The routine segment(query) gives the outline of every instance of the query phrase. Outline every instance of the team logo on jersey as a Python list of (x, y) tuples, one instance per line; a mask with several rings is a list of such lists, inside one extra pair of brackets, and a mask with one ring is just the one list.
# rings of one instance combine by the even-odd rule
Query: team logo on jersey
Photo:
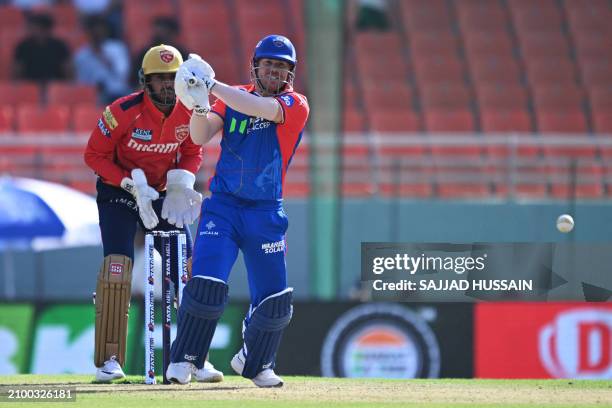
[(294, 101), (293, 97), (289, 95), (284, 95), (279, 98), (284, 102), (287, 107), (291, 107), (293, 105)]
[(141, 140), (146, 141), (151, 141), (152, 139), (152, 130), (148, 129), (134, 128), (132, 132), (132, 138)]
[(161, 50), (159, 51), (160, 55), (160, 58), (163, 62), (168, 63), (170, 63), (174, 58), (174, 57), (173, 53), (167, 50)]
[(103, 113), (103, 117), (110, 130), (114, 130), (118, 125), (118, 123), (111, 111), (109, 106), (107, 106), (104, 111)]
[(175, 135), (176, 139), (180, 142), (183, 142), (189, 135), (189, 125), (185, 124), (181, 125), (180, 125), (175, 128)]
[(110, 132), (105, 125), (102, 119), (100, 118), (98, 121), (98, 127), (103, 135), (108, 138), (110, 137)]

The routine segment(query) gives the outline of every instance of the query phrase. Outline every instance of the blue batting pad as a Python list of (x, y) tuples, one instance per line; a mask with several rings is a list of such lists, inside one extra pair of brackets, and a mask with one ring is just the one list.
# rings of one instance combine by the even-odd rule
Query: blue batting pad
[(276, 294), (272, 295), (263, 300), (255, 309), (245, 321), (244, 340), (244, 348), (246, 359), (242, 375), (243, 377), (252, 379), (263, 370), (269, 368), (273, 369), (277, 351), (279, 346), (284, 329), (290, 322), (293, 310), (292, 305), (292, 289), (290, 288)]
[(171, 348), (171, 359), (172, 363), (188, 361), (192, 363), (198, 368), (202, 368), (218, 321), (222, 314), (228, 299), (228, 286), (222, 282), (206, 278), (192, 278), (185, 287), (178, 315), (177, 334)]

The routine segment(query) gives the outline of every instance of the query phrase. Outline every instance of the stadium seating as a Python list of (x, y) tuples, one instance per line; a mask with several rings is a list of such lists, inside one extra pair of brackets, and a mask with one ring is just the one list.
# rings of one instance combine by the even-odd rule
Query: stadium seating
[(72, 114), (72, 127), (75, 132), (80, 132), (91, 133), (92, 131), (97, 125), (98, 120), (100, 119), (103, 108), (95, 105), (84, 105), (73, 107)]
[(68, 106), (60, 105), (56, 105), (43, 107), (34, 105), (20, 105), (17, 109), (17, 114), (16, 131), (24, 133), (64, 132), (69, 130), (70, 117), (69, 116), (70, 111)]
[[(345, 131), (342, 147), (342, 193), (347, 196), (372, 196), (427, 198), (565, 198), (574, 193), (565, 168), (548, 163), (567, 160), (584, 160), (599, 168), (581, 178), (574, 195), (587, 200), (612, 196), (612, 185), (601, 173), (602, 164), (612, 159), (612, 147), (600, 142), (612, 134), (612, 4), (607, 0), (404, 0), (390, 3), (390, 27), (383, 31), (357, 31), (348, 26), (341, 125)], [(123, 20), (125, 39), (134, 53), (150, 40), (152, 19), (157, 16), (177, 16), (182, 28), (181, 43), (209, 59), (221, 81), (232, 83), (249, 81), (247, 65), (257, 39), (273, 32), (290, 36), (298, 50), (300, 61), (296, 88), (307, 91), (306, 34), (304, 23), (305, 0), (204, 0), (131, 0), (124, 3)], [(24, 15), (19, 9), (4, 5), (0, 7), (0, 134), (21, 133), (74, 132), (84, 137), (95, 128), (101, 108), (96, 106), (96, 89), (68, 83), (34, 84), (9, 81), (13, 48), (24, 34)], [(82, 145), (61, 149), (20, 146), (14, 166), (30, 173), (41, 171), (32, 167), (33, 162), (49, 167), (48, 176), (91, 192), (91, 174), (71, 159), (64, 162), (60, 155), (79, 156)], [(55, 34), (66, 41), (74, 51), (85, 40), (74, 6), (63, 2), (48, 9), (62, 24), (56, 26)], [(293, 197), (306, 197), (310, 191), (308, 146), (301, 147), (286, 181), (285, 192)], [(210, 175), (219, 147), (208, 146), (203, 170)], [(509, 169), (503, 166), (515, 161), (521, 162), (513, 185), (502, 177)], [(456, 159), (478, 164), (480, 171), (453, 165)], [(452, 140), (455, 136), (463, 142), (453, 145), (431, 142), (438, 137)], [(578, 142), (562, 146), (557, 144), (571, 135)], [(60, 172), (72, 169), (80, 175), (66, 178)], [(516, 147), (501, 141), (508, 133)], [(443, 171), (437, 165), (443, 161), (452, 164)], [(205, 25), (206, 35), (194, 28)], [(0, 168), (12, 165), (4, 158)]]
[(14, 110), (13, 106), (9, 105), (0, 105), (0, 133), (6, 132), (10, 132), (14, 131)]
[(97, 91), (95, 87), (91, 85), (78, 84), (63, 82), (52, 82), (47, 85), (47, 104), (54, 104), (79, 105), (86, 104), (95, 105), (97, 102)]
[(22, 104), (37, 104), (41, 102), (41, 96), (42, 92), (40, 87), (37, 83), (21, 81), (0, 81), (0, 95), (2, 95), (2, 103), (5, 104), (17, 105)]

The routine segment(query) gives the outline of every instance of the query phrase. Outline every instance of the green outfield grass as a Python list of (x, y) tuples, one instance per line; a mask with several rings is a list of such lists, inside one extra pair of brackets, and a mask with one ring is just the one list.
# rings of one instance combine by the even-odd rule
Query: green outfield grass
[[(15, 385), (36, 385), (48, 387), (72, 386), (76, 388), (76, 402), (44, 403), (44, 407), (66, 406), (71, 407), (147, 408), (161, 406), (168, 408), (189, 407), (216, 408), (237, 407), (241, 408), (306, 407), (416, 407), (424, 408), (461, 407), (483, 408), (488, 407), (612, 407), (612, 381), (538, 380), (450, 380), (446, 379), (422, 380), (345, 379), (305, 377), (285, 377), (285, 386), (280, 389), (259, 389), (246, 379), (234, 376), (227, 377), (223, 383), (207, 384), (192, 383), (186, 386), (172, 385), (144, 385), (142, 377), (134, 376), (112, 384), (97, 384), (92, 381), (92, 376), (80, 375), (18, 375), (14, 376), (0, 376), (0, 391), (4, 394)], [(37, 403), (7, 402), (1, 400), (0, 406), (12, 407), (25, 406), (41, 406)]]

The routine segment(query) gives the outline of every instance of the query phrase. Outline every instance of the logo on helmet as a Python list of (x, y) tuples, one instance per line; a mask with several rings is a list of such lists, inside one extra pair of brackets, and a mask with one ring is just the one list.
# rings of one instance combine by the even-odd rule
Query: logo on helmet
[(275, 39), (273, 42), (274, 46), (278, 47), (279, 48), (283, 47), (285, 44), (282, 40), (278, 39)]
[(160, 58), (163, 62), (168, 63), (169, 63), (174, 59), (174, 55), (171, 51), (165, 50), (161, 50), (159, 51), (160, 55)]

